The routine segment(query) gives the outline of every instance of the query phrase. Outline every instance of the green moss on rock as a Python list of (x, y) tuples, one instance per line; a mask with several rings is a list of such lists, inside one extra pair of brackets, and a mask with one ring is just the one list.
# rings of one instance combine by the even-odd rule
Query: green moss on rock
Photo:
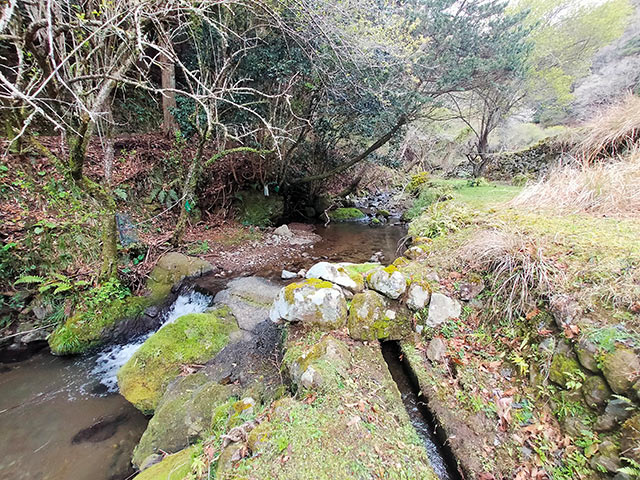
[(48, 341), (52, 353), (56, 355), (70, 355), (83, 353), (100, 344), (106, 331), (122, 320), (136, 317), (142, 314), (146, 308), (153, 304), (153, 300), (149, 297), (131, 296), (124, 299), (118, 299), (112, 302), (100, 312), (86, 311), (78, 313), (69, 318), (50, 335)]
[(284, 201), (282, 197), (278, 195), (272, 195), (265, 197), (263, 193), (258, 191), (241, 191), (236, 196), (240, 199), (239, 212), (239, 218), (242, 224), (263, 227), (273, 225), (283, 215), (284, 209)]
[(564, 388), (567, 386), (567, 382), (573, 379), (577, 379), (581, 371), (580, 365), (574, 355), (570, 352), (565, 353), (561, 352), (557, 352), (553, 357), (549, 372), (549, 376), (550, 380)]
[(145, 413), (153, 412), (168, 383), (179, 374), (181, 365), (195, 363), (203, 363), (210, 359), (228, 343), (230, 334), (238, 329), (237, 323), (227, 307), (205, 313), (184, 315), (171, 324), (165, 326), (149, 338), (123, 367), (118, 373), (118, 382), (121, 394), (137, 408)]
[(133, 480), (181, 480), (191, 471), (192, 456), (196, 448), (190, 447), (172, 455), (169, 455), (160, 462), (152, 466), (135, 476)]
[(385, 339), (398, 340), (409, 335), (411, 331), (410, 322), (410, 315), (406, 312), (400, 312), (389, 309), (387, 303), (382, 295), (369, 290), (354, 296), (351, 305), (347, 323), (350, 336), (357, 340), (372, 340)]
[(361, 220), (367, 216), (360, 210), (356, 208), (339, 208), (329, 212), (329, 217), (332, 221), (337, 222), (346, 222), (350, 221)]

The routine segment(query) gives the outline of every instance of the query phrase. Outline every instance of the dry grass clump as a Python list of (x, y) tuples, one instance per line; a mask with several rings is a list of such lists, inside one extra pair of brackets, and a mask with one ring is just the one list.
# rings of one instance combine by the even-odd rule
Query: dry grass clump
[(640, 138), (640, 97), (629, 94), (618, 103), (605, 110), (599, 115), (590, 121), (579, 130), (583, 138), (577, 144), (575, 151), (577, 157), (587, 163), (592, 163), (600, 156), (614, 156), (632, 147), (635, 142)]
[(475, 235), (471, 241), (462, 248), (462, 258), (466, 260), (473, 269), (488, 273), (493, 279), (492, 289), (494, 293), (492, 304), (493, 310), (505, 311), (509, 320), (516, 314), (525, 313), (536, 305), (536, 299), (549, 293), (552, 285), (552, 278), (560, 273), (551, 261), (545, 257), (541, 247), (532, 239), (517, 233), (508, 233), (497, 230), (484, 230)]
[(533, 209), (546, 209), (561, 213), (587, 213), (607, 216), (640, 217), (640, 149), (636, 148), (626, 158), (607, 163), (585, 164), (578, 166), (565, 166), (549, 173), (547, 178), (524, 189), (509, 205), (516, 207), (527, 207)]

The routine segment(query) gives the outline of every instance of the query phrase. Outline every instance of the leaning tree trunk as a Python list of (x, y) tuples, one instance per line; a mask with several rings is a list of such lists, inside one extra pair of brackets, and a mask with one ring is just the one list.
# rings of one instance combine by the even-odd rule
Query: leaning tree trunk
[(189, 167), (184, 184), (180, 215), (171, 239), (171, 244), (175, 246), (179, 245), (185, 232), (188, 219), (190, 200), (193, 196), (199, 178), (200, 170), (200, 165), (206, 141), (206, 136), (202, 135), (196, 153)]

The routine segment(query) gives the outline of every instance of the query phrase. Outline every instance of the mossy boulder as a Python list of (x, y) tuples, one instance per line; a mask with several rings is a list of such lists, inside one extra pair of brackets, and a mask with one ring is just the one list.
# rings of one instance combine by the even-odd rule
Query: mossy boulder
[(354, 292), (361, 292), (364, 288), (364, 280), (362, 274), (352, 269), (346, 268), (351, 264), (336, 264), (328, 262), (319, 262), (311, 267), (306, 274), (306, 279), (319, 279), (327, 281), (348, 289)]
[(154, 411), (167, 385), (180, 373), (182, 365), (203, 363), (209, 360), (227, 344), (232, 333), (238, 330), (238, 325), (228, 308), (224, 307), (206, 313), (190, 314), (180, 317), (173, 323), (166, 325), (148, 339), (144, 343), (118, 372), (118, 384), (122, 395), (137, 408), (147, 414)]
[(242, 224), (263, 227), (269, 226), (275, 224), (282, 217), (284, 210), (284, 201), (283, 197), (276, 195), (264, 196), (263, 192), (249, 190), (239, 192), (235, 195), (239, 200), (239, 207), (238, 218)]
[(622, 467), (622, 464), (620, 458), (620, 449), (613, 441), (606, 439), (599, 445), (597, 454), (590, 459), (590, 465), (594, 470), (601, 471), (606, 471), (610, 473), (616, 473), (618, 469)]
[(49, 336), (48, 341), (51, 351), (55, 355), (70, 355), (83, 353), (101, 344), (105, 335), (113, 326), (126, 319), (134, 318), (142, 315), (145, 310), (155, 302), (151, 297), (131, 296), (124, 299), (116, 299), (100, 311), (82, 311), (70, 317)]
[(192, 457), (195, 450), (194, 446), (168, 456), (161, 461), (146, 469), (134, 477), (134, 480), (179, 480), (185, 477), (191, 470)]
[(213, 270), (213, 266), (205, 260), (196, 257), (192, 257), (176, 252), (172, 252), (161, 256), (150, 274), (147, 284), (153, 299), (162, 300), (171, 290), (172, 286), (187, 277), (195, 277), (200, 276)]
[(227, 416), (240, 393), (239, 387), (232, 385), (222, 385), (207, 378), (204, 374), (196, 373), (180, 379), (174, 390), (163, 397), (133, 453), (132, 463), (138, 468), (148, 456), (162, 451), (169, 452), (178, 451), (199, 440), (205, 439), (212, 432), (212, 425), (221, 416)]
[(599, 376), (590, 376), (583, 382), (582, 391), (586, 404), (593, 409), (602, 409), (606, 404), (612, 394), (605, 380)]
[(338, 208), (333, 210), (328, 213), (330, 220), (334, 222), (342, 222), (357, 221), (365, 219), (366, 215), (362, 211), (357, 208)]
[(350, 336), (357, 340), (399, 340), (408, 336), (411, 332), (410, 316), (408, 311), (399, 308), (391, 309), (383, 296), (373, 291), (369, 290), (355, 295), (351, 303), (347, 324)]
[(283, 320), (289, 322), (302, 322), (329, 330), (342, 327), (346, 323), (347, 313), (347, 305), (345, 297), (341, 289), (337, 286), (330, 282), (317, 279), (309, 279), (299, 283), (292, 283), (280, 291), (270, 311), (270, 317), (272, 321), (279, 322)]
[(578, 341), (574, 347), (574, 351), (576, 352), (578, 359), (582, 366), (592, 372), (597, 373), (600, 371), (597, 359), (598, 349), (595, 343), (590, 340), (585, 336), (583, 336)]
[(568, 382), (572, 380), (578, 380), (582, 371), (575, 355), (570, 351), (557, 351), (553, 356), (549, 371), (549, 379), (553, 382), (564, 388), (566, 388)]
[(602, 361), (602, 366), (603, 374), (612, 390), (618, 394), (624, 394), (629, 391), (637, 379), (640, 371), (640, 360), (632, 349), (624, 347), (618, 347), (612, 352), (605, 355)]
[(368, 274), (366, 278), (368, 287), (392, 299), (398, 299), (406, 290), (409, 282), (402, 272), (397, 269), (393, 264), (384, 268), (380, 267)]
[(311, 346), (298, 355), (287, 355), (286, 363), (292, 382), (300, 388), (308, 389), (331, 388), (337, 384), (339, 375), (346, 375), (346, 371), (351, 362), (351, 356), (345, 343), (330, 335), (326, 335), (317, 343)]

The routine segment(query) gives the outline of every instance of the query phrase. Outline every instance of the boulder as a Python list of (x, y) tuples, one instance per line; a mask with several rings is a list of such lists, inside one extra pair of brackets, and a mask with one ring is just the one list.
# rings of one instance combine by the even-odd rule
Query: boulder
[(638, 378), (638, 372), (640, 372), (640, 360), (636, 354), (631, 349), (624, 347), (619, 347), (612, 352), (605, 355), (602, 363), (603, 369), (603, 374), (612, 390), (618, 394), (624, 394), (630, 390)]
[(389, 266), (385, 268), (380, 267), (367, 275), (367, 285), (372, 289), (392, 299), (398, 299), (407, 290), (407, 278), (394, 266)]
[(582, 366), (592, 372), (597, 373), (600, 371), (596, 357), (598, 353), (597, 346), (586, 337), (581, 337), (574, 347), (574, 351), (576, 352), (578, 359)]
[(285, 269), (283, 269), (281, 273), (281, 279), (286, 280), (287, 280), (299, 277), (298, 276), (298, 274), (294, 272), (289, 271)]
[(240, 328), (246, 331), (253, 331), (258, 324), (269, 317), (269, 310), (281, 287), (273, 282), (260, 277), (245, 277), (235, 279), (229, 282), (226, 289), (218, 292), (214, 298), (214, 303), (225, 305), (229, 308), (236, 319)]
[(602, 468), (603, 469), (610, 473), (616, 473), (618, 469), (622, 467), (622, 464), (620, 458), (620, 449), (615, 444), (615, 443), (609, 440), (604, 440), (599, 446), (597, 454), (592, 457), (590, 461), (590, 466), (594, 469), (598, 471)]
[(397, 308), (392, 310), (383, 296), (371, 290), (366, 291), (355, 295), (352, 301), (347, 322), (350, 337), (359, 340), (399, 340), (408, 336), (411, 332), (410, 316), (408, 311)]
[(638, 400), (640, 400), (640, 378), (634, 385), (632, 388), (633, 392), (635, 393)]
[(177, 451), (199, 440), (203, 440), (208, 436), (213, 418), (219, 416), (227, 416), (232, 407), (235, 400), (234, 395), (238, 395), (239, 387), (232, 385), (222, 385), (208, 380), (204, 374), (197, 373), (179, 379), (178, 385), (170, 395), (165, 395), (158, 405), (154, 414), (133, 453), (132, 463), (141, 469), (143, 463), (149, 456), (157, 453)]
[(604, 379), (599, 376), (590, 376), (583, 382), (582, 391), (586, 404), (593, 409), (602, 409), (611, 396), (612, 393)]
[(407, 298), (406, 303), (408, 308), (415, 311), (423, 309), (429, 302), (431, 295), (431, 289), (429, 285), (425, 283), (414, 281), (410, 286), (407, 293)]
[(447, 351), (447, 345), (446, 340), (441, 337), (435, 337), (431, 339), (431, 340), (427, 348), (426, 355), (429, 360), (434, 363), (440, 363), (445, 359)]
[(433, 293), (430, 300), (428, 317), (426, 324), (431, 327), (436, 327), (450, 319), (459, 318), (462, 311), (460, 303), (453, 299), (441, 293)]
[(329, 335), (323, 337), (320, 341), (304, 352), (288, 364), (288, 368), (292, 382), (300, 388), (309, 389), (316, 389), (329, 386), (328, 382), (332, 380), (337, 380), (336, 373), (339, 370), (345, 371), (351, 365), (351, 355), (347, 346), (341, 341)]
[(329, 212), (328, 215), (331, 221), (336, 222), (342, 222), (357, 221), (362, 220), (366, 218), (366, 216), (360, 209), (351, 207), (352, 208), (338, 208)]
[(146, 340), (143, 344), (120, 370), (117, 375), (120, 392), (126, 399), (145, 414), (152, 413), (170, 381), (180, 375), (182, 365), (206, 363), (229, 342), (231, 334), (238, 330), (238, 324), (228, 308), (224, 307), (209, 312), (182, 316), (173, 323), (166, 325)]
[(582, 312), (582, 309), (576, 300), (567, 295), (560, 294), (552, 297), (549, 303), (550, 307), (550, 311), (558, 327), (562, 330), (567, 325), (573, 324), (580, 316)]
[(307, 279), (319, 279), (328, 281), (357, 293), (363, 291), (364, 287), (364, 282), (361, 274), (349, 272), (345, 267), (353, 264), (335, 264), (327, 262), (319, 262), (311, 267), (305, 275)]
[(165, 457), (161, 461), (157, 462), (148, 468), (136, 475), (133, 480), (154, 480), (177, 479), (185, 477), (191, 471), (192, 455), (195, 451), (195, 447), (191, 447)]
[(576, 357), (572, 351), (563, 351), (562, 349), (558, 348), (553, 356), (549, 371), (549, 379), (564, 388), (567, 388), (567, 383), (571, 380), (578, 380), (580, 377), (581, 369)]
[(147, 284), (152, 293), (152, 297), (157, 298), (162, 298), (168, 294), (172, 286), (186, 277), (195, 277), (200, 276), (213, 270), (212, 264), (202, 259), (196, 257), (192, 257), (176, 252), (171, 252), (160, 257), (149, 277)]
[(276, 228), (273, 233), (276, 235), (285, 237), (289, 238), (294, 236), (294, 234), (289, 228), (286, 224), (285, 225), (281, 225), (281, 226)]
[(621, 436), (620, 441), (621, 449), (624, 453), (624, 456), (633, 460), (638, 463), (640, 463), (640, 414), (636, 414), (624, 423), (621, 429)]
[(635, 405), (629, 400), (623, 397), (616, 397), (618, 398), (613, 398), (608, 402), (605, 410), (605, 414), (613, 418), (616, 423), (621, 423), (625, 421), (631, 417), (636, 409)]
[(566, 416), (563, 421), (562, 424), (564, 432), (570, 436), (576, 438), (578, 438), (584, 435), (582, 432), (589, 431), (589, 428), (581, 418), (574, 416)]
[(245, 191), (236, 192), (236, 198), (238, 198), (240, 203), (239, 205), (238, 218), (243, 225), (252, 225), (260, 227), (265, 227), (276, 223), (283, 214), (284, 210), (284, 200), (282, 196), (278, 195), (273, 195), (265, 196), (263, 191), (250, 190)]
[(289, 322), (301, 322), (321, 327), (329, 330), (342, 327), (345, 323), (347, 318), (347, 305), (345, 297), (341, 289), (330, 282), (316, 279), (309, 279), (299, 283), (293, 283), (281, 289), (270, 311), (269, 315), (272, 321), (279, 322), (283, 320)]

